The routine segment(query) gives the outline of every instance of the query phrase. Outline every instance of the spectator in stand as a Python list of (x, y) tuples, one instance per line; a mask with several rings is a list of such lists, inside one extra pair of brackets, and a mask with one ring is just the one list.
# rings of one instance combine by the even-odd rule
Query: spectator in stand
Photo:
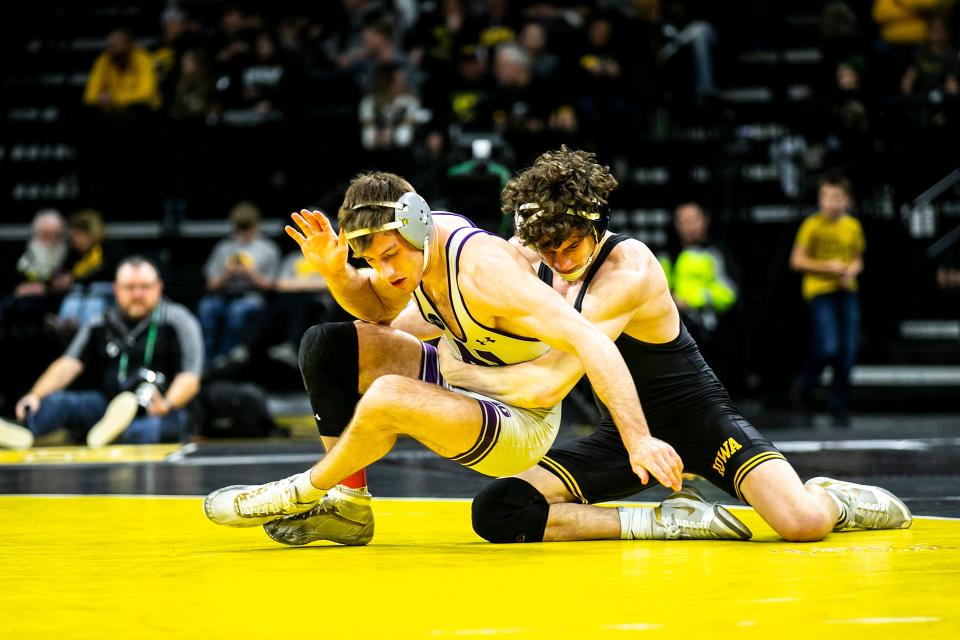
[(560, 58), (549, 50), (548, 35), (547, 29), (543, 23), (538, 21), (525, 23), (520, 34), (519, 43), (529, 58), (531, 73), (535, 82), (542, 83), (553, 82), (557, 77), (560, 70)]
[(106, 228), (100, 213), (92, 209), (85, 209), (71, 215), (68, 222), (69, 251), (64, 266), (65, 273), (58, 277), (58, 285), (70, 290), (63, 300), (58, 316), (70, 328), (89, 322), (95, 317), (103, 314), (114, 302), (113, 283), (110, 278), (115, 271), (123, 252), (122, 248), (107, 240)]
[(225, 108), (236, 106), (242, 99), (240, 75), (253, 56), (253, 43), (256, 33), (253, 28), (252, 22), (238, 6), (228, 5), (220, 16), (219, 27), (211, 39), (211, 50), (213, 54), (213, 71), (218, 98)]
[(189, 19), (181, 9), (173, 5), (166, 8), (161, 15), (161, 23), (160, 42), (152, 53), (159, 88), (165, 104), (169, 104), (177, 83), (182, 66), (181, 62), (184, 54), (189, 50), (203, 49), (205, 45), (201, 27), (197, 21)]
[(491, 100), (493, 88), (488, 68), (486, 52), (472, 44), (460, 46), (456, 54), (455, 75), (449, 83), (432, 79), (425, 88), (424, 96), (426, 104), (433, 116), (427, 128), (425, 146), (432, 157), (438, 158), (447, 151), (447, 137), (452, 128), (470, 132), (489, 132), (492, 127)]
[(864, 81), (866, 61), (863, 56), (853, 56), (839, 62), (834, 70), (832, 85), (809, 101), (810, 111), (801, 120), (803, 128), (797, 130), (803, 133), (807, 140), (821, 146), (824, 150), (823, 165), (842, 169), (843, 173), (853, 179), (868, 180), (876, 175), (878, 169), (875, 163), (876, 143), (873, 127), (872, 106), (864, 87)]
[(168, 106), (168, 114), (173, 120), (204, 122), (217, 111), (216, 95), (206, 53), (201, 49), (191, 49), (184, 52), (179, 60), (179, 71)]
[(389, 18), (382, 18), (363, 27), (361, 44), (338, 58), (338, 67), (352, 74), (362, 88), (370, 88), (373, 71), (377, 65), (394, 64), (405, 70), (409, 82), (415, 82), (416, 69), (411, 65), (408, 56), (398, 44), (397, 27)]
[(266, 353), (270, 358), (288, 365), (294, 369), (298, 368), (298, 346), (305, 331), (312, 325), (330, 321), (344, 313), (330, 294), (324, 279), (299, 250), (289, 254), (284, 258), (276, 284), (276, 295), (270, 306), (270, 323), (283, 319), (284, 333), (283, 341), (269, 348)]
[[(718, 351), (714, 348), (714, 338), (723, 315), (730, 311), (736, 302), (738, 293), (736, 284), (729, 274), (728, 261), (720, 247), (710, 242), (708, 231), (710, 218), (700, 205), (692, 202), (679, 205), (674, 212), (674, 224), (680, 244), (680, 252), (671, 260), (661, 259), (673, 297), (684, 323), (704, 352), (715, 357)], [(712, 357), (708, 359), (713, 366), (717, 358)]]
[(587, 24), (585, 32), (586, 41), (577, 58), (577, 81), (580, 114), (590, 123), (590, 128), (599, 130), (616, 135), (619, 127), (619, 118), (623, 116), (625, 106), (626, 64), (624, 53), (616, 42), (613, 18), (605, 14), (597, 14)]
[(143, 123), (152, 121), (155, 112), (162, 104), (152, 55), (135, 44), (129, 31), (121, 29), (109, 33), (105, 51), (97, 57), (87, 81), (82, 101), (87, 108), (81, 114), (86, 121), (83, 126), (76, 129), (79, 152), (83, 160), (78, 167), (80, 190), (89, 198), (107, 202), (128, 202), (159, 185), (152, 182), (158, 174), (143, 170), (142, 158), (156, 156), (153, 131)]
[(129, 31), (121, 29), (109, 33), (105, 51), (96, 59), (86, 85), (83, 100), (86, 105), (108, 112), (118, 112), (137, 107), (149, 109), (155, 109), (160, 106), (160, 97), (153, 59), (147, 51), (135, 44)]
[(240, 98), (236, 108), (253, 116), (251, 121), (276, 121), (282, 119), (291, 104), (291, 71), (288, 64), (279, 56), (274, 37), (265, 31), (256, 36), (254, 54), (243, 67), (240, 72)]
[(255, 337), (252, 330), (262, 319), (265, 301), (262, 293), (273, 290), (279, 263), (279, 250), (275, 243), (263, 237), (260, 231), (260, 210), (251, 202), (240, 202), (231, 210), (229, 218), (235, 229), (232, 237), (221, 240), (214, 248), (204, 267), (208, 293), (199, 301), (198, 314), (204, 335), (205, 351), (211, 359), (211, 365), (216, 368), (233, 363), (239, 364), (249, 360), (249, 344)]
[(707, 96), (716, 93), (714, 74), (713, 50), (717, 40), (716, 30), (710, 22), (697, 16), (691, 9), (689, 0), (663, 0), (662, 5), (661, 31), (665, 42), (657, 55), (658, 61), (663, 65), (682, 52), (689, 52), (692, 60), (692, 87), (696, 96)]
[(563, 96), (544, 84), (535, 83), (530, 68), (530, 60), (525, 51), (515, 43), (502, 44), (496, 49), (494, 61), (494, 90), (491, 97), (492, 127), (495, 132), (509, 134), (538, 133), (550, 130), (575, 131), (577, 127), (576, 113), (571, 105), (563, 100)]
[(363, 56), (364, 42), (363, 30), (366, 26), (381, 21), (400, 24), (400, 19), (385, 7), (385, 3), (378, 0), (342, 0), (324, 3), (324, 10), (316, 23), (323, 26), (323, 47), (328, 57), (335, 61), (335, 66), (341, 69), (348, 69), (352, 64), (351, 58), (357, 55)]
[(20, 281), (14, 289), (12, 295), (6, 297), (0, 307), (0, 321), (7, 325), (32, 326), (40, 324), (47, 314), (56, 311), (64, 292), (64, 282), (61, 276), (58, 288), (56, 276), (60, 274), (68, 249), (65, 237), (65, 222), (61, 214), (53, 209), (44, 209), (37, 212), (31, 224), (31, 237), (22, 256), (18, 260), (16, 266)]
[(474, 44), (479, 47), (489, 50), (497, 48), (504, 44), (516, 42), (520, 30), (521, 22), (519, 15), (509, 0), (485, 0), (484, 9), (469, 18), (464, 30), (465, 44)]
[(873, 19), (879, 25), (882, 40), (890, 45), (911, 47), (923, 44), (927, 40), (928, 17), (945, 13), (955, 4), (955, 0), (875, 0), (872, 10)]
[(917, 52), (901, 81), (901, 92), (906, 95), (931, 96), (937, 92), (941, 97), (945, 94), (956, 95), (960, 92), (960, 60), (957, 52), (951, 45), (949, 29), (946, 19), (942, 16), (934, 16), (928, 22), (925, 43)]
[(384, 63), (374, 69), (370, 93), (364, 96), (359, 105), (359, 115), (361, 126), (361, 139), (363, 147), (370, 151), (383, 151), (388, 152), (409, 147), (413, 141), (417, 115), (420, 108), (419, 100), (409, 89), (405, 71), (394, 63)]
[(828, 177), (821, 180), (819, 188), (819, 210), (804, 220), (797, 234), (790, 258), (790, 267), (803, 273), (803, 297), (810, 304), (813, 336), (813, 351), (794, 388), (794, 399), (803, 409), (811, 406), (814, 389), (825, 366), (831, 363), (833, 371), (829, 408), (838, 427), (848, 425), (850, 373), (856, 361), (859, 346), (860, 316), (858, 297), (858, 277), (863, 269), (864, 235), (860, 222), (848, 212), (852, 202), (850, 182), (840, 177)]
[(454, 67), (457, 61), (459, 48), (463, 42), (463, 29), (468, 16), (465, 0), (442, 0), (435, 6), (422, 12), (406, 37), (407, 48), (410, 52), (411, 62), (419, 67), (426, 77), (427, 82), (447, 83), (454, 72)]
[(883, 88), (891, 93), (897, 90), (896, 81), (901, 78), (914, 59), (917, 49), (927, 41), (929, 18), (949, 11), (956, 0), (875, 0), (872, 10), (873, 19), (879, 25), (881, 38), (875, 45), (878, 60), (876, 66), (887, 73), (889, 82), (883, 83), (881, 78), (879, 84), (888, 84)]
[[(134, 256), (123, 259), (117, 269), (114, 286), (118, 305), (84, 324), (62, 356), (53, 362), (15, 406), (17, 423), (0, 419), (0, 447), (23, 449), (32, 447), (35, 437), (66, 427), (76, 441), (98, 448), (118, 439), (126, 443), (176, 442), (185, 438), (189, 430), (189, 416), (186, 408), (199, 391), (203, 357), (199, 324), (186, 308), (162, 297), (163, 284), (154, 265), (142, 257)], [(85, 369), (99, 381), (95, 390), (66, 390)]]

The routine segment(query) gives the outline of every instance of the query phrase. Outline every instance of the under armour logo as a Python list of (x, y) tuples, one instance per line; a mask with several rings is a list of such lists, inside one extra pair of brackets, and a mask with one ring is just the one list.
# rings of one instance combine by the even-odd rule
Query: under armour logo
[(489, 344), (497, 342), (496, 341), (496, 340), (488, 336), (487, 336), (482, 339), (477, 339), (474, 341), (481, 345)]

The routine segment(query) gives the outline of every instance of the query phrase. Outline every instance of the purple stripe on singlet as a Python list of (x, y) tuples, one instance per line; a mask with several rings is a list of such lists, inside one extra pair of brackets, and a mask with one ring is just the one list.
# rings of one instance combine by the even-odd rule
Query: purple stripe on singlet
[(436, 347), (427, 343), (422, 343), (422, 353), (420, 375), (420, 380), (432, 384), (443, 386), (444, 382), (439, 367), (438, 353)]
[(474, 466), (483, 460), (495, 446), (499, 438), (501, 428), (500, 415), (494, 402), (478, 399), (482, 412), (483, 417), (480, 435), (477, 441), (471, 449), (465, 453), (450, 459), (464, 466)]

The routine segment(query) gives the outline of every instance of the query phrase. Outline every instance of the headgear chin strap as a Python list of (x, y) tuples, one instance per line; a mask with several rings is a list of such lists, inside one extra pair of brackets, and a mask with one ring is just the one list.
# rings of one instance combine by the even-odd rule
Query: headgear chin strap
[(588, 259), (581, 267), (574, 271), (569, 273), (565, 273), (554, 271), (558, 275), (564, 280), (572, 282), (578, 281), (586, 272), (592, 264), (596, 253), (596, 248), (599, 248), (599, 243), (596, 244), (595, 250)]
[(346, 239), (355, 253), (359, 253), (351, 241), (356, 238), (385, 231), (396, 230), (408, 242), (416, 248), (424, 251), (424, 268), (425, 272), (429, 261), (429, 241), (432, 234), (433, 225), (431, 209), (423, 197), (413, 192), (406, 192), (396, 201), (381, 201), (357, 204), (352, 207), (353, 210), (369, 207), (386, 207), (394, 210), (394, 220), (375, 227), (366, 227), (346, 233)]

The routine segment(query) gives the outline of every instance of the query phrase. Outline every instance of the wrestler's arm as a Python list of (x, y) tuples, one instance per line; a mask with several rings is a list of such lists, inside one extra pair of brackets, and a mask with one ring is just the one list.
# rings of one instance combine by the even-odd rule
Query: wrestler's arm
[(347, 262), (349, 249), (343, 227), (339, 233), (334, 233), (329, 221), (320, 211), (303, 210), (291, 216), (299, 230), (289, 225), (284, 228), (287, 234), (297, 242), (306, 258), (326, 280), (330, 292), (340, 305), (356, 318), (378, 324), (388, 324), (402, 312), (410, 298), (409, 294), (401, 293), (382, 280), (372, 268), (355, 268)]
[[(629, 371), (613, 341), (568, 304), (558, 293), (537, 278), (530, 269), (524, 269), (517, 259), (505, 260), (506, 250), (491, 243), (478, 243), (462, 262), (459, 280), (465, 302), (482, 313), (504, 319), (502, 325), (512, 332), (536, 338), (553, 347), (576, 355), (580, 360), (596, 394), (609, 410), (631, 459), (631, 466), (645, 484), (648, 472), (666, 486), (679, 490), (682, 462), (671, 446), (651, 436)], [(488, 267), (492, 264), (499, 265), (495, 270)]]
[[(467, 364), (457, 359), (441, 344), (441, 367), (445, 378), (451, 385), (472, 390), (510, 405), (529, 408), (552, 406), (561, 401), (576, 384), (585, 372), (582, 362), (576, 355), (555, 348), (536, 360), (507, 366), (490, 367)], [(582, 309), (582, 316), (612, 340), (616, 340), (635, 314), (642, 298), (644, 285), (642, 275), (635, 272), (613, 273), (601, 283), (595, 283), (590, 295), (586, 296)]]

